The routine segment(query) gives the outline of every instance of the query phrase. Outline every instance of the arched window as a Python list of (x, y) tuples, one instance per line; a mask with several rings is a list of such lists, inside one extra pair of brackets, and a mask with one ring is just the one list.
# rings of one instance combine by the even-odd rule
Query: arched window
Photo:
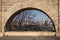
[(44, 11), (34, 8), (26, 8), (22, 9), (14, 13), (8, 20), (5, 27), (5, 31), (54, 31), (55, 33), (56, 29), (55, 31), (55, 26), (52, 20)]

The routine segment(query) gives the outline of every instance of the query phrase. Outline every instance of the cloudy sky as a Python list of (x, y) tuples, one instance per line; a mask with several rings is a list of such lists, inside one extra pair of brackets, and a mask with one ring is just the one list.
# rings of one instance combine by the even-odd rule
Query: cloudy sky
[(43, 20), (41, 21), (49, 20), (48, 16), (42, 12), (37, 10), (27, 10), (25, 11), (24, 11), (17, 15), (14, 19), (15, 20), (17, 20), (17, 18), (19, 19), (23, 19), (21, 18), (23, 17), (28, 19), (29, 17), (31, 21), (37, 22)]

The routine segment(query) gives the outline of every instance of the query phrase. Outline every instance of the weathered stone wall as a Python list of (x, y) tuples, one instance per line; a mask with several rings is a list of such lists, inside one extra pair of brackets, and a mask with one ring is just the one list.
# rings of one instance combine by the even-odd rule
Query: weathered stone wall
[(58, 33), (58, 0), (2, 0), (2, 27), (4, 32), (4, 28), (6, 24), (6, 23), (10, 16), (14, 14), (14, 12), (15, 12), (23, 8), (31, 7), (40, 9), (47, 13), (51, 18), (53, 21), (55, 25), (55, 27)]
[(59, 1), (59, 33), (60, 31), (60, 0)]
[(1, 0), (0, 1), (0, 33), (2, 30), (2, 25), (1, 27), (2, 22), (1, 21), (3, 20), (1, 19), (2, 17), (1, 13), (2, 15), (1, 10)]

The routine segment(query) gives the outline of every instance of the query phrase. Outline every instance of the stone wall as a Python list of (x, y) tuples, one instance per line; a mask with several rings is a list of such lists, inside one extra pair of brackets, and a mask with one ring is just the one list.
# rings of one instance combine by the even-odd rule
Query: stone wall
[[(2, 0), (2, 26), (1, 25), (0, 27), (2, 27), (3, 29), (4, 32), (4, 27), (5, 27), (7, 21), (11, 15), (12, 15), (17, 11), (23, 8), (31, 7), (40, 9), (47, 13), (51, 18), (53, 21), (55, 25), (56, 30), (58, 33), (58, 0), (12, 0), (14, 1), (10, 0)], [(0, 16), (1, 16), (1, 15), (0, 14)]]
[[(6, 22), (10, 16), (15, 12), (23, 8), (32, 7), (40, 9), (46, 12), (51, 18), (54, 22), (56, 27), (56, 31), (57, 30), (58, 24), (58, 1), (56, 0), (44, 0), (46, 1), (42, 0), (33, 0), (35, 1), (31, 0), (13, 0), (15, 1), (9, 0), (2, 0), (2, 12), (3, 10), (2, 17), (3, 17), (2, 22), (5, 27)], [(4, 21), (5, 19), (6, 21)], [(7, 15), (6, 16), (6, 14), (7, 14)]]
[(1, 13), (2, 15), (1, 10), (1, 0), (0, 1), (0, 33), (2, 30), (2, 25), (1, 27), (2, 23), (1, 21), (3, 20), (1, 19), (2, 17)]
[(59, 33), (60, 31), (60, 0), (59, 1)]

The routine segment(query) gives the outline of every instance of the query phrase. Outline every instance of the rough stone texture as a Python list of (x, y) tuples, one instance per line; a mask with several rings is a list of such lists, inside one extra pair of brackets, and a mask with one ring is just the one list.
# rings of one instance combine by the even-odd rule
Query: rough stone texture
[[(59, 30), (60, 30), (60, 0), (59, 0)], [(60, 32), (60, 31), (59, 31)]]
[(59, 18), (59, 24), (57, 36), (60, 36), (60, 0), (59, 1), (59, 10), (58, 8), (59, 12), (58, 10), (59, 16), (58, 15)]
[[(2, 24), (3, 22), (3, 26), (5, 26), (5, 24), (9, 17), (15, 12), (23, 8), (31, 7), (38, 8), (46, 12), (53, 20), (55, 24), (55, 26), (58, 27), (58, 22), (57, 24), (58, 20), (58, 1), (54, 0), (53, 1), (51, 0), (45, 0), (47, 1), (41, 0), (37, 0), (31, 1), (33, 0), (28, 0), (22, 1), (24, 0), (20, 1), (22, 0), (18, 1), (20, 0), (13, 0), (15, 1), (9, 0), (1, 0), (4, 1), (2, 3), (3, 9), (2, 7), (3, 12), (2, 15), (3, 19)], [(32, 3), (33, 3), (33, 4), (32, 5)], [(55, 14), (56, 14), (56, 15), (55, 16)], [(53, 18), (53, 16), (54, 16), (54, 17)], [(5, 20), (5, 21), (4, 22), (4, 20)], [(56, 29), (57, 29), (58, 28), (56, 28)]]
[(1, 10), (1, 0), (0, 1), (0, 33), (2, 30), (2, 28), (1, 23), (2, 25), (1, 19), (2, 21), (1, 17), (2, 19)]
[(17, 11), (24, 8), (31, 7), (40, 9), (47, 13), (51, 18), (53, 21), (55, 25), (56, 30), (58, 33), (58, 0), (12, 0), (14, 1), (10, 0), (2, 0), (2, 27), (4, 32), (4, 28), (5, 26), (7, 21), (11, 15), (12, 15)]

